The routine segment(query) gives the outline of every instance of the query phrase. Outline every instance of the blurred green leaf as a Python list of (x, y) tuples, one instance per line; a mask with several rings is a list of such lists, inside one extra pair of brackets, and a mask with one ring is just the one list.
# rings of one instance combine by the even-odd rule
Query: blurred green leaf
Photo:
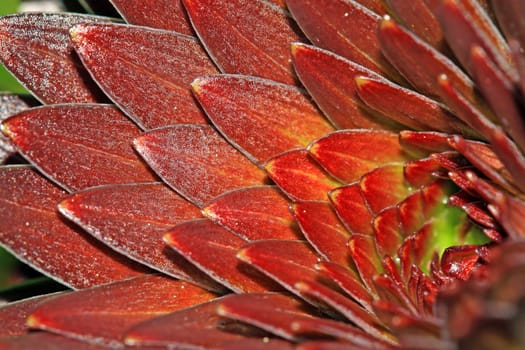
[(9, 284), (11, 276), (13, 271), (18, 265), (18, 261), (12, 255), (2, 248), (0, 246), (0, 290), (4, 287)]
[[(0, 64), (0, 91), (7, 91), (16, 93), (27, 94), (27, 90), (21, 86), (15, 78)], [(18, 8), (19, 8), (20, 0), (0, 0), (0, 15), (12, 14), (17, 12)]]

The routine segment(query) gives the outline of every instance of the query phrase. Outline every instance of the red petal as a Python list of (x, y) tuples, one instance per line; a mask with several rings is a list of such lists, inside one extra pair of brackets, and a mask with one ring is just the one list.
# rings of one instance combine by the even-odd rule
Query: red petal
[[(17, 113), (29, 108), (28, 103), (18, 96), (13, 94), (4, 93), (0, 93), (0, 123), (5, 119)], [(7, 137), (0, 133), (0, 164), (2, 164), (12, 155), (17, 151), (12, 143)]]
[(328, 203), (324, 202), (304, 201), (294, 203), (292, 209), (295, 217), (304, 235), (312, 246), (326, 259), (330, 261), (339, 263), (344, 266), (349, 264), (349, 257), (346, 245), (350, 234), (343, 226)]
[(365, 308), (371, 312), (373, 312), (372, 304), (373, 296), (364, 285), (357, 273), (349, 268), (330, 262), (322, 262), (316, 265), (316, 269), (336, 283), (350, 296), (358, 302)]
[(216, 198), (203, 209), (204, 215), (213, 221), (229, 229), (247, 240), (275, 239), (292, 240), (297, 239), (301, 236), (296, 227), (295, 222), (289, 210), (290, 203), (277, 188), (268, 186), (263, 187), (258, 187), (246, 188), (235, 191), (229, 192)]
[(204, 115), (193, 99), (190, 84), (197, 76), (217, 73), (216, 69), (201, 48), (195, 38), (170, 32), (125, 25), (109, 24), (105, 25), (77, 25), (70, 31), (77, 52), (85, 65), (107, 95), (127, 114), (138, 123), (146, 128), (153, 128), (176, 123), (206, 123)]
[(0, 212), (7, 213), (0, 222), (0, 240), (3, 245), (25, 262), (30, 264), (37, 269), (74, 288), (83, 288), (125, 278), (140, 274), (131, 268), (132, 264), (128, 260), (108, 249), (97, 241), (65, 222), (55, 209), (56, 204), (67, 194), (35, 173), (32, 169), (25, 167), (5, 167), (0, 170)]
[(193, 84), (194, 91), (199, 101), (211, 120), (225, 137), (247, 155), (252, 161), (261, 163), (278, 154), (293, 148), (304, 148), (313, 140), (334, 130), (306, 96), (303, 91), (295, 87), (253, 77), (220, 75), (197, 79)]
[(303, 40), (297, 33), (285, 11), (264, 1), (258, 0), (182, 0), (194, 27), (204, 45), (213, 59), (223, 72), (258, 76), (290, 84), (294, 83), (294, 76), (290, 60), (290, 43)]
[(121, 346), (124, 339), (124, 333), (132, 326), (146, 320), (213, 299), (215, 295), (203, 289), (188, 283), (154, 275), (148, 275), (140, 277), (68, 294), (44, 303), (28, 318), (28, 323), (31, 327), (48, 330), (98, 344), (103, 344), (107, 346)]
[(389, 82), (359, 76), (356, 80), (356, 85), (359, 96), (368, 106), (397, 122), (413, 129), (426, 130), (434, 130), (449, 133), (456, 133), (475, 134), (469, 127), (454, 116), (450, 112), (433, 100), (407, 89)]
[(372, 212), (376, 213), (389, 206), (394, 205), (407, 196), (410, 192), (405, 182), (403, 172), (403, 164), (390, 164), (375, 169), (363, 177), (360, 182), (360, 186), (363, 194)]
[(104, 350), (108, 347), (94, 345), (64, 337), (45, 332), (36, 332), (17, 337), (10, 337), (0, 338), (0, 345), (1, 349), (16, 350), (32, 349), (47, 350), (65, 349), (88, 350)]
[(388, 3), (398, 19), (399, 17), (404, 24), (404, 25), (419, 37), (439, 50), (444, 44), (444, 40), (440, 25), (428, 5), (428, 0), (417, 0), (409, 2), (402, 0), (389, 0)]
[(351, 322), (362, 329), (367, 333), (378, 339), (385, 340), (385, 341), (393, 337), (385, 330), (376, 316), (363, 308), (356, 302), (331, 289), (316, 281), (310, 281), (306, 282), (300, 282), (296, 284), (296, 288), (304, 295), (310, 298), (316, 299), (329, 306), (345, 317)]
[(395, 207), (388, 207), (376, 215), (373, 222), (375, 240), (376, 240), (378, 252), (383, 256), (389, 256), (393, 257), (396, 256), (397, 250), (403, 241), (403, 236), (401, 230), (401, 225), (399, 219), (399, 210)]
[(265, 180), (265, 173), (250, 162), (231, 146), (211, 127), (202, 125), (177, 125), (147, 132), (135, 140), (135, 147), (157, 174), (179, 193), (196, 205), (200, 207), (224, 192), (244, 187), (263, 184)]
[(289, 196), (295, 200), (328, 200), (327, 193), (334, 188), (340, 186), (338, 182), (325, 173), (310, 156), (306, 150), (297, 150), (288, 152), (272, 159), (266, 164), (266, 170), (273, 181)]
[(216, 349), (216, 346), (222, 346), (226, 347), (231, 343), (244, 340), (246, 336), (254, 335), (252, 329), (238, 324), (230, 320), (226, 320), (218, 315), (216, 310), (220, 305), (222, 299), (215, 299), (215, 300), (145, 322), (131, 329), (126, 335), (125, 341), (127, 345), (149, 347), (161, 346), (171, 349), (200, 349), (207, 350)]
[(104, 184), (142, 182), (151, 181), (155, 179), (143, 162), (138, 158), (131, 145), (131, 140), (139, 135), (139, 129), (127, 118), (113, 106), (105, 105), (89, 105), (61, 105), (35, 108), (20, 113), (2, 123), (2, 130), (32, 162), (59, 184), (68, 189), (73, 190)]
[(289, 340), (296, 341), (302, 339), (296, 335), (292, 327), (292, 323), (297, 320), (304, 318), (310, 318), (315, 311), (309, 308), (295, 299), (284, 294), (269, 294), (251, 294), (231, 295), (222, 299), (217, 309), (219, 315), (244, 322), (255, 326), (265, 330), (271, 333)]
[(164, 238), (166, 243), (216, 281), (238, 293), (259, 292), (270, 290), (279, 290), (279, 287), (251, 267), (239, 261), (236, 256), (239, 249), (246, 245), (247, 241), (236, 236), (229, 231), (207, 220), (197, 220), (178, 225), (168, 232)]
[(301, 296), (300, 292), (296, 289), (295, 284), (300, 281), (317, 280), (319, 273), (312, 268), (320, 259), (317, 255), (313, 253), (305, 242), (297, 241), (268, 240), (254, 242), (245, 246), (237, 255), (240, 259), (261, 271), (265, 274), (273, 279), (292, 292)]
[(2, 328), (0, 330), (0, 343), (2, 338), (3, 337), (11, 337), (28, 333), (29, 329), (26, 324), (26, 320), (30, 313), (32, 313), (35, 308), (42, 303), (58, 295), (59, 294), (54, 294), (50, 295), (44, 295), (8, 304), (0, 308), (0, 324), (2, 324)]
[(376, 29), (381, 17), (354, 1), (339, 0), (335, 1), (319, 0), (310, 1), (298, 0), (287, 0), (287, 6), (303, 31), (312, 43), (378, 73), (384, 73), (388, 75), (394, 71), (382, 55), (376, 33)]
[(383, 79), (380, 75), (341, 57), (329, 52), (315, 47), (302, 44), (293, 44), (292, 49), (293, 61), (297, 74), (301, 81), (320, 108), (335, 126), (341, 129), (363, 128), (378, 129), (384, 129), (389, 127), (361, 102), (357, 95), (354, 80), (356, 76), (365, 76)]
[(353, 234), (348, 243), (350, 254), (358, 270), (362, 280), (369, 290), (372, 295), (375, 295), (374, 283), (373, 281), (374, 277), (382, 272), (382, 267), (376, 249), (376, 245), (373, 237), (363, 235)]
[(60, 212), (83, 228), (89, 233), (122, 254), (170, 275), (216, 290), (222, 289), (186, 260), (164, 245), (162, 238), (167, 230), (175, 225), (201, 216), (198, 209), (162, 184), (131, 184), (127, 185), (102, 186), (75, 193), (60, 203), (59, 208)]
[(407, 160), (406, 155), (399, 144), (397, 134), (382, 131), (362, 130), (346, 130), (333, 133), (318, 140), (309, 147), (309, 151), (320, 164), (331, 174), (344, 183), (350, 183), (358, 180), (361, 176), (380, 165), (391, 162), (398, 162)]
[(372, 216), (360, 188), (358, 182), (353, 184), (336, 188), (330, 192), (330, 197), (337, 214), (349, 230), (354, 233), (368, 234), (372, 234)]
[(111, 0), (111, 2), (117, 9), (122, 16), (128, 23), (138, 25), (175, 31), (184, 34), (193, 35), (193, 31), (180, 0)]
[(7, 68), (12, 71), (15, 76), (44, 103), (79, 103), (94, 102), (105, 99), (101, 93), (80, 63), (73, 51), (72, 43), (69, 37), (69, 28), (80, 23), (89, 23), (105, 21), (99, 17), (86, 16), (67, 14), (23, 14), (3, 17), (0, 21), (0, 58)]
[(383, 52), (389, 60), (403, 75), (408, 81), (424, 94), (439, 97), (439, 90), (437, 84), (437, 77), (441, 74), (445, 74), (451, 78), (464, 94), (474, 101), (474, 91), (473, 84), (467, 76), (453, 63), (443, 55), (408, 31), (397, 24), (389, 17), (385, 17), (381, 23), (378, 33)]
[(472, 67), (470, 59), (470, 51), (473, 46), (480, 46), (488, 53), (490, 58), (500, 66), (511, 78), (517, 74), (513, 71), (509, 48), (490, 18), (477, 1), (469, 0), (458, 1), (456, 0), (447, 0), (442, 2), (438, 12), (438, 18), (442, 26), (448, 44), (457, 58), (462, 64), (467, 71), (472, 72)]

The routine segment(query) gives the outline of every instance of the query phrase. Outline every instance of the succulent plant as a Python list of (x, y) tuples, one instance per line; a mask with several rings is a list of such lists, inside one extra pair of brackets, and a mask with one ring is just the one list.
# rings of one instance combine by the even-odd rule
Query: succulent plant
[(523, 259), (525, 167), (523, 105), (525, 86), (525, 1), (444, 0), (160, 0), (156, 1), (110, 0), (124, 21), (101, 16), (68, 13), (11, 15), (0, 18), (0, 60), (39, 102), (30, 103), (10, 93), (2, 94), (0, 154), (4, 163), (15, 151), (30, 163), (0, 166), (0, 244), (24, 262), (73, 290), (13, 302), (0, 309), (0, 346), (7, 349), (56, 348), (97, 349), (107, 347), (206, 349), (458, 349), (523, 345)]

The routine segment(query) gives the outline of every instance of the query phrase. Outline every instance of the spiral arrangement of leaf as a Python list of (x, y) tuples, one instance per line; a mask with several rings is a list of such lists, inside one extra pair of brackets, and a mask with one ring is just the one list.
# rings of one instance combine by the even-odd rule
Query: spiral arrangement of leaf
[(35, 106), (13, 93), (0, 95), (0, 162), (19, 154), (28, 164), (0, 165), (0, 244), (24, 262), (73, 290), (13, 302), (0, 308), (0, 349), (113, 348), (332, 350), (359, 349), (517, 349), (525, 347), (522, 329), (525, 319), (525, 119), (525, 1), (519, 0), (110, 0), (123, 19), (72, 13), (27, 13), (0, 17), (0, 61), (35, 96)]

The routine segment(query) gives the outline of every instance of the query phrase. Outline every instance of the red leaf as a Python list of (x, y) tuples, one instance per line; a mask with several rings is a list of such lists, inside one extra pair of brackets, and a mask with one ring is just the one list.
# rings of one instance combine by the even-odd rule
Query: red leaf
[(399, 145), (397, 134), (383, 131), (363, 130), (346, 130), (333, 133), (318, 140), (309, 147), (309, 151), (318, 162), (332, 175), (344, 183), (350, 183), (357, 180), (366, 173), (375, 168), (386, 163), (403, 161), (407, 160), (407, 156)]
[(295, 286), (296, 282), (305, 281), (316, 280), (319, 276), (318, 272), (313, 269), (314, 265), (321, 259), (311, 251), (310, 247), (305, 242), (297, 241), (267, 240), (250, 243), (237, 253), (238, 258), (256, 268), (274, 280), (293, 293), (302, 296)]
[(434, 158), (423, 158), (413, 161), (409, 161), (404, 164), (404, 174), (405, 178), (409, 184), (415, 188), (418, 188), (427, 184), (435, 180), (441, 169), (440, 163)]
[(111, 2), (117, 9), (122, 16), (128, 23), (138, 25), (175, 31), (184, 34), (193, 35), (193, 31), (185, 13), (181, 0), (139, 0), (111, 0)]
[(247, 240), (275, 239), (292, 240), (300, 238), (300, 232), (298, 232), (294, 219), (289, 210), (290, 203), (276, 187), (265, 186), (258, 187), (246, 188), (226, 193), (218, 197), (206, 206), (202, 211), (205, 216), (216, 223), (221, 225)]
[(204, 272), (219, 283), (238, 293), (259, 292), (270, 290), (280, 290), (278, 286), (250, 266), (238, 260), (236, 254), (242, 247), (246, 245), (247, 241), (236, 236), (229, 231), (207, 220), (197, 220), (178, 225), (168, 232), (165, 236), (166, 243)]
[(393, 337), (384, 327), (376, 316), (363, 308), (356, 302), (351, 299), (346, 297), (330, 288), (316, 281), (310, 281), (306, 282), (298, 282), (295, 287), (304, 295), (310, 298), (321, 301), (323, 303), (329, 306), (367, 333), (378, 339), (386, 341)]
[(193, 84), (194, 91), (200, 103), (211, 120), (225, 137), (247, 155), (252, 161), (262, 163), (274, 156), (293, 148), (304, 148), (313, 140), (334, 130), (306, 96), (303, 91), (295, 87), (253, 77), (220, 75), (197, 79)]
[[(29, 108), (28, 104), (20, 97), (16, 95), (5, 93), (0, 93), (0, 123), (5, 119), (10, 116)], [(3, 164), (10, 156), (16, 152), (15, 148), (7, 137), (0, 133), (0, 164)]]
[(341, 185), (337, 181), (332, 178), (318, 166), (316, 162), (312, 159), (306, 150), (289, 151), (272, 159), (266, 165), (266, 170), (273, 181), (290, 197), (294, 200), (327, 200), (327, 193), (332, 189)]
[(45, 332), (34, 332), (26, 335), (15, 337), (10, 337), (0, 338), (0, 345), (1, 349), (14, 350), (35, 349), (44, 350), (69, 349), (84, 350), (104, 350), (108, 347), (94, 345), (64, 337)]
[(31, 109), (22, 112), (2, 123), (2, 130), (24, 154), (46, 174), (66, 189), (73, 190), (104, 184), (139, 182), (153, 181), (154, 177), (146, 166), (136, 155), (130, 141), (139, 134), (139, 129), (112, 105), (83, 105), (58, 105)]
[(197, 76), (217, 73), (216, 69), (203, 51), (195, 38), (171, 32), (117, 24), (104, 24), (99, 25), (76, 25), (70, 32), (76, 51), (85, 65), (107, 95), (127, 114), (139, 124), (148, 129), (176, 123), (206, 123), (204, 115), (193, 99), (190, 84)]
[(97, 241), (66, 222), (60, 217), (56, 209), (56, 204), (67, 194), (35, 173), (30, 167), (3, 167), (0, 172), (0, 212), (11, 214), (4, 215), (0, 223), (0, 241), (2, 245), (19, 257), (23, 261), (57, 280), (74, 288), (83, 288), (138, 275), (140, 272), (132, 269), (130, 261), (108, 249)]
[(397, 122), (413, 129), (422, 130), (434, 130), (449, 133), (459, 133), (475, 135), (468, 126), (454, 116), (446, 109), (433, 100), (407, 89), (389, 82), (363, 77), (356, 77), (356, 83), (357, 91), (360, 98), (371, 108), (379, 112)]
[(316, 265), (316, 269), (321, 272), (322, 275), (327, 277), (334, 282), (344, 291), (366, 309), (373, 313), (372, 301), (374, 297), (365, 286), (357, 273), (353, 269), (331, 262), (322, 262)]
[(525, 134), (525, 123), (522, 117), (520, 107), (516, 102), (515, 89), (511, 81), (493, 64), (485, 51), (480, 46), (474, 46), (471, 50), (471, 63), (477, 86), (481, 91), (494, 112), (498, 117), (500, 122), (508, 133), (520, 148), (522, 152), (525, 150), (525, 141), (522, 136)]
[(380, 40), (383, 53), (405, 78), (423, 94), (435, 97), (439, 97), (439, 89), (437, 83), (437, 77), (442, 74), (446, 74), (464, 94), (474, 101), (474, 89), (473, 84), (469, 78), (451, 61), (445, 56), (407, 30), (398, 25), (394, 20), (389, 17), (385, 17), (382, 21), (378, 32), (378, 36)]
[(396, 204), (410, 193), (409, 189), (405, 182), (403, 174), (403, 164), (391, 164), (376, 168), (361, 179), (360, 184), (361, 189), (370, 209), (373, 213), (377, 213), (385, 208)]
[(294, 298), (283, 294), (273, 294), (269, 293), (261, 294), (247, 294), (231, 295), (226, 297), (221, 300), (217, 308), (218, 315), (240, 321), (256, 326), (280, 337), (293, 341), (297, 341), (301, 339), (294, 331), (292, 327), (293, 322), (303, 318), (312, 318), (312, 314), (316, 314), (316, 312)]
[(388, 0), (388, 4), (397, 17), (401, 19), (405, 27), (432, 46), (439, 50), (444, 44), (443, 34), (439, 23), (429, 7), (428, 0), (417, 0), (409, 2), (401, 0)]
[[(399, 218), (402, 229), (405, 235), (409, 235), (414, 233), (417, 230), (423, 225), (425, 219), (424, 214), (424, 207), (426, 203), (423, 202), (423, 199), (420, 191), (417, 191), (410, 194), (397, 205), (399, 213)], [(430, 211), (430, 207), (428, 210)]]
[(191, 264), (185, 259), (164, 245), (162, 238), (168, 229), (185, 221), (201, 217), (199, 210), (194, 206), (170, 190), (164, 184), (152, 183), (150, 184), (137, 184), (102, 186), (75, 193), (59, 204), (59, 211), (95, 237), (119, 252), (146, 265), (178, 278), (192, 282), (214, 290), (222, 290), (219, 286)]
[(350, 232), (372, 235), (372, 215), (364, 198), (358, 183), (355, 183), (350, 185), (339, 187), (330, 192), (330, 197), (337, 214), (341, 220), (350, 231)]
[(332, 53), (315, 47), (302, 44), (292, 44), (292, 51), (294, 67), (301, 81), (320, 108), (328, 118), (337, 128), (344, 129), (360, 128), (379, 129), (389, 128), (384, 121), (365, 106), (358, 98), (354, 80), (356, 76), (374, 77), (378, 79), (383, 79), (381, 76), (365, 68)]
[(356, 266), (362, 281), (369, 290), (372, 295), (376, 296), (373, 279), (383, 271), (376, 249), (376, 245), (373, 237), (364, 235), (354, 234), (351, 237), (348, 243), (350, 254)]
[(49, 295), (43, 295), (4, 305), (0, 309), (0, 324), (2, 324), (2, 328), (0, 330), (0, 345), (1, 343), (2, 337), (12, 337), (28, 333), (29, 329), (26, 324), (26, 320), (30, 313), (40, 304), (57, 296), (59, 294), (53, 294)]
[(250, 162), (240, 153), (229, 145), (216, 131), (209, 126), (199, 125), (177, 125), (147, 132), (135, 140), (135, 147), (153, 169), (165, 182), (190, 201), (200, 207), (222, 193), (239, 188), (263, 184), (266, 178), (265, 173)]
[(172, 313), (168, 315), (151, 320), (138, 325), (130, 330), (126, 335), (125, 341), (127, 345), (138, 346), (160, 346), (177, 349), (216, 349), (216, 346), (226, 346), (231, 343), (235, 344), (238, 341), (242, 341), (246, 336), (255, 335), (251, 328), (243, 327), (235, 322), (224, 319), (218, 315), (216, 311), (222, 300), (216, 298), (215, 300), (189, 308)]
[(471, 48), (475, 46), (480, 46), (488, 54), (492, 61), (496, 62), (505, 72), (510, 77), (516, 76), (511, 60), (510, 51), (505, 41), (496, 28), (490, 18), (477, 1), (469, 0), (460, 1), (452, 0), (442, 1), (442, 3), (437, 13), (437, 16), (442, 26), (448, 44), (457, 58), (468, 72), (472, 72), (471, 58)]
[(374, 235), (378, 251), (381, 256), (396, 256), (397, 250), (403, 241), (403, 236), (401, 232), (401, 225), (399, 219), (399, 213), (396, 207), (388, 207), (377, 214), (374, 218), (373, 223)]
[(290, 43), (304, 40), (297, 32), (286, 12), (276, 6), (261, 0), (182, 0), (187, 10), (192, 23), (203, 44), (210, 55), (223, 72), (258, 76), (290, 84), (295, 82), (293, 71), (290, 61)]
[(47, 302), (38, 307), (28, 320), (28, 324), (32, 327), (47, 330), (90, 342), (110, 346), (122, 346), (125, 332), (131, 327), (143, 321), (213, 299), (215, 295), (201, 288), (185, 282), (154, 275), (145, 275), (140, 277), (64, 295)]
[(343, 57), (380, 74), (390, 75), (395, 72), (382, 55), (376, 33), (376, 29), (381, 18), (378, 14), (371, 11), (354, 1), (339, 0), (335, 1), (319, 0), (312, 1), (296, 0), (287, 0), (287, 6), (303, 31), (312, 43)]
[(69, 28), (80, 23), (91, 23), (108, 21), (99, 17), (68, 14), (19, 14), (0, 18), (0, 59), (4, 64), (17, 78), (24, 85), (40, 100), (45, 103), (82, 103), (104, 101), (103, 95), (80, 63), (73, 51), (73, 46), (69, 36)]
[(328, 203), (324, 202), (304, 201), (293, 203), (292, 209), (295, 217), (304, 235), (317, 252), (329, 261), (340, 263), (342, 265), (347, 265), (349, 261), (348, 251), (346, 245), (350, 234), (343, 226)]

